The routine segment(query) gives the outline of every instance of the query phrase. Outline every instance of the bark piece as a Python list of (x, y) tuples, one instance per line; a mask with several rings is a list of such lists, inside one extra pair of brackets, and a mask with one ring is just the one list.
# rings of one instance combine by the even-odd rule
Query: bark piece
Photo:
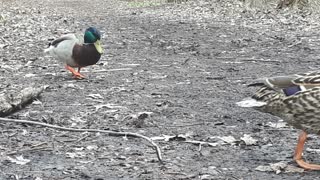
[(22, 109), (22, 108), (40, 95), (46, 87), (47, 86), (44, 86), (39, 88), (29, 87), (24, 89), (20, 92), (8, 93), (4, 94), (0, 94), (0, 117), (3, 117), (8, 115), (18, 110)]

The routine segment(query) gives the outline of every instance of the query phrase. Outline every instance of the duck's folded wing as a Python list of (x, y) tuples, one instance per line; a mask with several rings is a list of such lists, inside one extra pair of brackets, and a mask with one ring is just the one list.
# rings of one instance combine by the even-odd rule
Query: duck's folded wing
[(57, 47), (59, 43), (60, 43), (66, 40), (73, 40), (78, 41), (77, 37), (73, 34), (68, 34), (64, 35), (54, 40), (50, 43), (50, 46), (54, 46)]
[(278, 91), (284, 88), (290, 87), (295, 85), (294, 80), (299, 77), (296, 75), (290, 75), (288, 76), (278, 76), (274, 77), (266, 78), (255, 80), (255, 82), (248, 85), (249, 86), (266, 86), (274, 90)]
[[(271, 93), (274, 91), (281, 93), (282, 93), (287, 96), (290, 96), (295, 94), (299, 92), (303, 92), (307, 90), (312, 89), (316, 87), (320, 87), (320, 72), (310, 72), (308, 73), (301, 74), (297, 74), (286, 76), (279, 76), (261, 79), (258, 80), (254, 83), (247, 85), (250, 86), (260, 86), (265, 87), (258, 91), (260, 96), (264, 96)], [(267, 91), (268, 93), (265, 92)]]
[(254, 83), (247, 85), (250, 86), (266, 86), (277, 91), (294, 86), (303, 86), (307, 89), (320, 86), (320, 72), (318, 71), (316, 72), (311, 72), (299, 74), (295, 74), (286, 76), (278, 76), (261, 79), (256, 80)]

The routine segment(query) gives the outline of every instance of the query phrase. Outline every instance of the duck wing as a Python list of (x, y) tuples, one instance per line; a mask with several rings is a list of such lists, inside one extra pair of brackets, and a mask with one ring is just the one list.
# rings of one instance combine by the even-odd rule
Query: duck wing
[(284, 89), (296, 86), (304, 86), (301, 88), (305, 89), (309, 89), (311, 88), (320, 86), (320, 71), (315, 71), (317, 72), (310, 72), (306, 73), (296, 74), (285, 76), (278, 76), (261, 79), (255, 80), (257, 81), (248, 85), (249, 86), (265, 86), (276, 91), (281, 91)]
[(73, 67), (77, 67), (78, 66), (75, 62), (73, 58), (73, 49), (75, 45), (79, 44), (79, 41), (77, 37), (73, 34), (66, 34), (68, 35), (64, 35), (52, 41), (49, 47), (50, 48), (45, 49), (45, 52), (49, 52), (50, 54), (58, 59), (62, 62), (68, 65)]
[(57, 47), (59, 44), (60, 43), (67, 40), (72, 40), (76, 41), (78, 40), (76, 36), (73, 34), (67, 34), (65, 35), (64, 35), (52, 41), (49, 45), (50, 46), (52, 46)]

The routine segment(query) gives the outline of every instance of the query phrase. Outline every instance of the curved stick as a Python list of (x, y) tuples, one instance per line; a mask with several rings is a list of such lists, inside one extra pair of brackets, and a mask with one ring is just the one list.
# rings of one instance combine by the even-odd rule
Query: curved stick
[(33, 121), (26, 120), (22, 120), (6, 118), (1, 118), (0, 116), (0, 121), (7, 122), (20, 123), (24, 123), (29, 124), (38, 125), (51, 128), (60, 130), (64, 131), (79, 132), (94, 132), (105, 133), (111, 136), (128, 136), (141, 138), (146, 140), (147, 141), (156, 149), (157, 157), (160, 163), (163, 163), (160, 147), (150, 138), (146, 136), (137, 133), (127, 132), (118, 132), (109, 130), (89, 129), (80, 129), (64, 127), (59, 126), (50, 124)]

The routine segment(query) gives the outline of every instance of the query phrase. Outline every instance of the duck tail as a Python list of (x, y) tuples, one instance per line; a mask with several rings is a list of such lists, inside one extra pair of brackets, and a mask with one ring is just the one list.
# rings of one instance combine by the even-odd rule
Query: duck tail
[(249, 87), (262, 86), (263, 86), (266, 84), (262, 82), (258, 82), (256, 83), (252, 83), (246, 86)]
[(44, 53), (50, 53), (51, 51), (54, 47), (54, 45), (53, 47), (50, 43), (49, 46), (49, 47), (45, 49), (44, 48)]
[(267, 104), (266, 102), (259, 101), (255, 99), (251, 98), (246, 98), (241, 101), (236, 103), (236, 105), (240, 106), (241, 107), (261, 107)]

